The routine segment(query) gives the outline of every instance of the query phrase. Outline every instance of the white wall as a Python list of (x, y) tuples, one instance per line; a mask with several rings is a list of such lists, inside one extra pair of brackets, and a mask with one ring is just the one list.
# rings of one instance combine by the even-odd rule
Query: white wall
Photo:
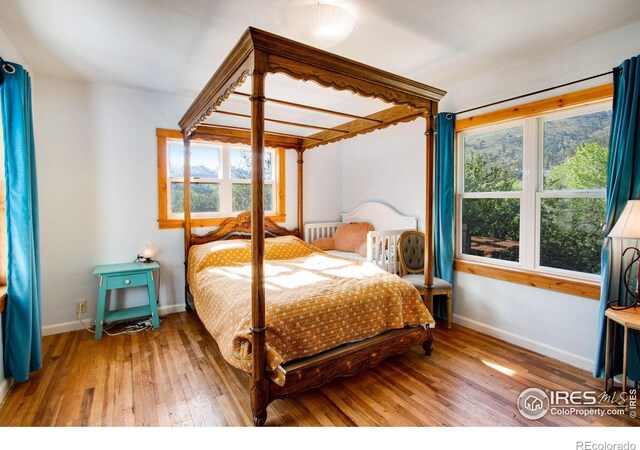
[[(304, 180), (303, 184), (304, 190), (304, 222), (314, 222), (337, 221), (341, 220), (342, 177), (343, 169), (342, 153), (343, 143), (339, 142), (304, 152)], [(294, 201), (298, 197), (292, 196), (290, 201)]]
[[(453, 309), (455, 322), (501, 338), (588, 370), (592, 369), (597, 343), (597, 314), (599, 305), (597, 301), (502, 281), (456, 272)], [(594, 75), (609, 70), (628, 58), (640, 54), (640, 23), (553, 52), (504, 70), (451, 86), (439, 86), (449, 91), (440, 104), (439, 111), (454, 112)], [(363, 201), (378, 200), (388, 203), (406, 214), (417, 215), (424, 224), (424, 150), (423, 121), (416, 121), (360, 137), (345, 142), (343, 184), (343, 209), (349, 210)], [(612, 81), (610, 76), (487, 109), (480, 113), (605, 83)]]
[[(161, 264), (160, 307), (166, 312), (182, 309), (184, 304), (183, 233), (181, 229), (159, 230), (157, 223), (156, 127), (177, 129), (177, 122), (191, 102), (191, 98), (114, 86), (37, 77), (34, 84), (34, 112), (36, 149), (40, 198), (43, 326), (46, 334), (80, 327), (74, 313), (76, 299), (88, 298), (88, 323), (95, 314), (98, 280), (90, 273), (95, 265), (131, 261), (149, 243), (160, 249), (156, 258)], [(338, 217), (341, 186), (341, 171), (340, 146), (326, 152), (309, 152), (305, 165), (307, 191), (309, 196), (305, 213), (311, 218)], [(286, 151), (287, 209), (286, 228), (297, 227), (297, 154), (293, 151)], [(145, 301), (144, 290), (127, 290), (118, 293), (118, 306), (131, 306)], [(322, 189), (311, 189), (331, 179), (332, 169), (339, 175)]]
[(27, 69), (29, 68), (24, 59), (1, 29), (0, 30), (0, 56), (6, 61), (10, 61), (15, 62), (22, 65)]
[(343, 165), (342, 208), (345, 212), (352, 210), (360, 204), (367, 201), (379, 201), (391, 205), (402, 214), (421, 218), (419, 228), (424, 229), (425, 201), (425, 168), (426, 142), (424, 134), (425, 130), (425, 119), (418, 119), (412, 122), (402, 124), (373, 133), (362, 135), (345, 142), (345, 149), (343, 153)]
[(589, 371), (593, 368), (595, 355), (599, 302), (562, 293), (459, 272), (454, 272), (454, 322), (552, 357)]
[[(504, 70), (481, 76), (453, 86), (439, 86), (448, 91), (439, 106), (439, 111), (456, 112), (570, 82), (607, 72), (627, 59), (640, 54), (640, 22), (636, 24), (577, 43), (571, 46), (560, 48), (555, 51), (524, 62)], [(612, 76), (608, 75), (581, 83), (487, 108), (460, 117), (483, 113), (595, 86), (601, 85), (612, 81)]]
[[(132, 261), (148, 242), (160, 249), (157, 258), (161, 264), (161, 306), (179, 303), (182, 258), (174, 258), (181, 253), (181, 230), (159, 230), (157, 224), (157, 189), (155, 135), (155, 127), (175, 128), (175, 112), (188, 105), (187, 99), (115, 87), (37, 77), (34, 90), (34, 120), (40, 209), (42, 284), (42, 322), (46, 332), (48, 326), (70, 322), (75, 323), (74, 306), (77, 299), (88, 299), (88, 319), (94, 316), (97, 296), (97, 278), (91, 274), (94, 265)], [(132, 303), (141, 302), (143, 297), (134, 291)]]

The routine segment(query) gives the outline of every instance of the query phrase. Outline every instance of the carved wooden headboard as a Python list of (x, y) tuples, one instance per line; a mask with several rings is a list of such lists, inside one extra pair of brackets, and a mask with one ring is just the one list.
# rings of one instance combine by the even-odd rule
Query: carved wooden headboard
[[(230, 239), (249, 239), (251, 236), (251, 213), (247, 211), (239, 214), (235, 217), (228, 218), (216, 229), (211, 231), (204, 235), (191, 234), (190, 245), (199, 245), (214, 241)], [(265, 237), (272, 237), (292, 235), (298, 235), (297, 230), (289, 230), (276, 224), (271, 218), (265, 218)]]

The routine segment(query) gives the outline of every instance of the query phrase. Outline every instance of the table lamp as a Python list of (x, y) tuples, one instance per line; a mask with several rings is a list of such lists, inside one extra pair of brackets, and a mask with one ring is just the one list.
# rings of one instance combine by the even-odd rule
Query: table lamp
[(138, 255), (137, 260), (138, 261), (140, 261), (144, 263), (148, 263), (155, 262), (153, 258), (156, 254), (156, 249), (150, 245), (146, 245), (145, 247), (142, 255)]
[[(615, 238), (640, 240), (640, 200), (629, 200), (626, 205), (620, 217), (613, 228), (608, 235), (608, 237)], [(634, 264), (640, 260), (640, 250), (636, 247), (627, 247), (623, 253), (623, 257), (629, 251), (635, 253), (631, 261), (625, 270), (625, 286), (626, 284), (627, 276)], [(640, 280), (640, 262), (638, 265), (638, 277), (636, 280), (636, 287), (635, 291), (633, 307), (637, 306), (640, 299), (640, 293), (638, 283)]]

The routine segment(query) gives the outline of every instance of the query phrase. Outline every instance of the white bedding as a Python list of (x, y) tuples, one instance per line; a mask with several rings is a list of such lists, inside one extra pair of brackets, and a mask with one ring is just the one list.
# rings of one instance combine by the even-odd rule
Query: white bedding
[(354, 252), (346, 252), (335, 250), (327, 250), (325, 251), (333, 256), (334, 256), (351, 259), (354, 260), (362, 261), (366, 261), (366, 257)]

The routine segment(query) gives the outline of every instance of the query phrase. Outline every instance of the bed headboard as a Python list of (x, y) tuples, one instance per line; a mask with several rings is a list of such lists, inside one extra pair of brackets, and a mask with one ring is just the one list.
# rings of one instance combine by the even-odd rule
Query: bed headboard
[[(234, 238), (247, 239), (251, 237), (251, 215), (249, 211), (238, 214), (237, 217), (231, 217), (225, 220), (218, 228), (203, 235), (191, 234), (190, 245), (198, 245), (218, 240), (222, 240)], [(265, 237), (272, 237), (298, 234), (297, 230), (292, 231), (277, 225), (272, 219), (265, 217)]]
[(376, 231), (391, 230), (417, 230), (417, 218), (403, 215), (389, 205), (378, 202), (366, 202), (357, 207), (351, 212), (341, 214), (343, 222), (366, 222), (371, 223)]

